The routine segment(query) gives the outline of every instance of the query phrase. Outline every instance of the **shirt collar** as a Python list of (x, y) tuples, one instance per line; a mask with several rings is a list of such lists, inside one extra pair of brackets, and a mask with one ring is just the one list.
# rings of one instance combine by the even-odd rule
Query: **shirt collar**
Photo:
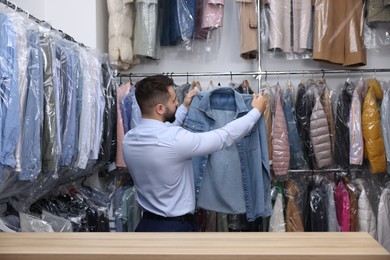
[(161, 127), (165, 127), (168, 126), (164, 123), (160, 121), (155, 119), (151, 119), (141, 118), (139, 125), (146, 126), (152, 126)]
[(224, 87), (222, 88), (218, 88), (207, 93), (202, 98), (199, 103), (199, 109), (207, 114), (210, 113), (211, 109), (210, 100), (211, 100), (211, 96), (216, 93), (223, 93), (231, 95), (234, 95), (236, 106), (236, 112), (237, 114), (250, 111), (249, 110), (245, 103), (242, 95), (233, 89), (228, 87)]

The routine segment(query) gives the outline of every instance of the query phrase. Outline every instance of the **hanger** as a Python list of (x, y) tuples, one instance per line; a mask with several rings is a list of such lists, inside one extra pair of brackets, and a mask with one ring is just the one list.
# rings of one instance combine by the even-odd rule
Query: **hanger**
[(189, 76), (187, 71), (186, 76), (187, 80), (186, 84), (189, 84)]
[(129, 76), (129, 81), (131, 85), (133, 85), (132, 78), (132, 73), (130, 73)]
[(304, 72), (303, 74), (302, 72), (302, 76), (300, 84), (301, 82), (301, 84), (305, 84)]

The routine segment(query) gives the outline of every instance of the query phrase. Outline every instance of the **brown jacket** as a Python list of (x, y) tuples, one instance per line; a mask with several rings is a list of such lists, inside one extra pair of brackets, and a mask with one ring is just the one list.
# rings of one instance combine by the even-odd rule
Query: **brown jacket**
[(289, 232), (303, 232), (304, 230), (303, 222), (302, 221), (301, 212), (298, 206), (296, 201), (298, 194), (298, 190), (296, 186), (292, 180), (288, 180), (285, 182), (286, 196), (287, 203), (286, 210), (286, 231)]
[(366, 65), (366, 51), (364, 47), (363, 23), (362, 19), (363, 5), (361, 0), (345, 0), (341, 1), (327, 0), (316, 0), (314, 6), (315, 10), (314, 19), (314, 40), (313, 59), (327, 61), (345, 66), (362, 65)]

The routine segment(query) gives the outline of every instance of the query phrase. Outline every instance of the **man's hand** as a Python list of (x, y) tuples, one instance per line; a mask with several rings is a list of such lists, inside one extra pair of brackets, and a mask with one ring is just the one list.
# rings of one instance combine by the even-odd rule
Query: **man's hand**
[(186, 107), (187, 111), (190, 107), (190, 103), (191, 104), (193, 97), (199, 92), (195, 89), (191, 91), (190, 91), (185, 98), (183, 104)]
[(261, 94), (253, 94), (252, 107), (258, 109), (261, 114), (263, 113), (266, 108), (268, 104), (268, 102), (266, 98)]

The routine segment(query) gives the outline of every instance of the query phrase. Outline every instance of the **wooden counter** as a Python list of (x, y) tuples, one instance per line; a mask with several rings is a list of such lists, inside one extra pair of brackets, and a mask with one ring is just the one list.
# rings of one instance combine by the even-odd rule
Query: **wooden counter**
[(367, 233), (36, 233), (35, 233), (0, 233), (0, 260), (17, 259), (41, 260), (45, 259), (66, 260), (132, 259), (184, 259), (189, 260), (194, 259), (211, 260), (228, 259), (261, 259), (272, 260), (283, 259), (306, 260), (310, 259), (319, 260), (329, 259), (356, 260), (390, 260), (390, 254)]

